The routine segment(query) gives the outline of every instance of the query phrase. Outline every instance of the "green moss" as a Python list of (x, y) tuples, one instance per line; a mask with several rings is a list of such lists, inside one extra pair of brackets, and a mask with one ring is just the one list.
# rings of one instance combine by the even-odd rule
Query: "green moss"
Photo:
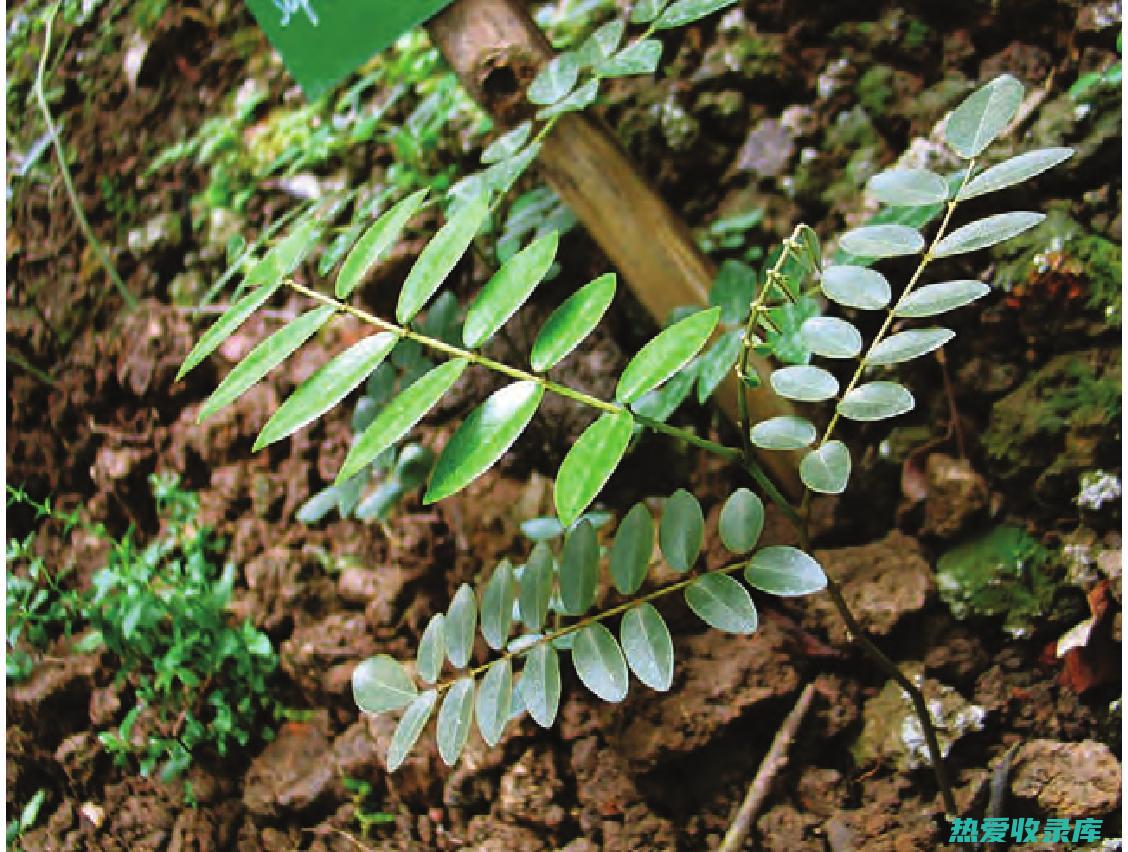
[(1047, 612), (1052, 604), (1057, 584), (1051, 570), (1051, 554), (1023, 530), (1012, 526), (999, 526), (986, 534), (960, 545), (940, 556), (937, 567), (937, 582), (941, 596), (956, 618), (963, 619), (973, 616), (1003, 616), (1005, 630), (1018, 638), (1025, 635), (1035, 618)]
[(876, 65), (865, 71), (857, 83), (856, 90), (859, 102), (871, 115), (878, 116), (884, 114), (893, 96), (893, 69), (886, 65)]

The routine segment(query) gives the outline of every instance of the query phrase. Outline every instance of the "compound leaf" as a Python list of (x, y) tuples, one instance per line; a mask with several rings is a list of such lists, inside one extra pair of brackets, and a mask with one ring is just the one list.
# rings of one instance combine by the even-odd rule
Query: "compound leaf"
[(978, 156), (1007, 126), (1016, 114), (1023, 97), (1023, 86), (1012, 76), (1005, 74), (994, 79), (973, 93), (949, 115), (944, 128), (944, 137), (949, 146), (958, 154), (966, 159)]
[(875, 199), (884, 204), (907, 207), (924, 206), (946, 201), (948, 196), (948, 184), (944, 178), (926, 169), (909, 168), (889, 170), (876, 175), (868, 182), (868, 190)]
[(880, 420), (894, 417), (912, 410), (915, 404), (912, 394), (899, 383), (884, 381), (876, 381), (858, 386), (843, 396), (837, 405), (837, 412), (846, 418), (864, 422)]
[(560, 568), (560, 595), (565, 612), (570, 615), (583, 615), (594, 603), (598, 580), (599, 546), (594, 528), (585, 517), (567, 534), (562, 552)]
[(398, 709), (407, 705), (417, 696), (418, 691), (410, 676), (399, 662), (387, 655), (382, 654), (367, 659), (358, 664), (352, 673), (352, 684), (354, 699), (358, 707), (366, 713), (377, 714)]
[(688, 571), (693, 565), (701, 550), (704, 532), (704, 516), (699, 502), (693, 495), (684, 489), (678, 489), (666, 502), (659, 528), (659, 544), (664, 557), (671, 568), (681, 573)]
[(454, 359), (433, 369), (418, 379), (384, 407), (351, 448), (337, 477), (336, 485), (349, 479), (402, 437), (421, 419), (461, 375), (468, 362), (464, 359)]
[(413, 700), (402, 717), (393, 735), (387, 754), (387, 772), (394, 772), (400, 767), (418, 740), (434, 709), (438, 695), (437, 690), (431, 689), (426, 691)]
[(758, 621), (756, 609), (747, 590), (737, 581), (725, 574), (715, 572), (700, 576), (686, 588), (684, 594), (687, 606), (707, 624), (722, 631), (739, 634), (749, 634), (755, 631)]
[(827, 578), (818, 562), (802, 550), (788, 546), (773, 546), (762, 549), (753, 556), (745, 566), (744, 575), (747, 582), (754, 588), (779, 596), (801, 596), (822, 590), (827, 585)]
[(420, 208), (428, 193), (426, 187), (404, 198), (383, 214), (365, 231), (346, 257), (338, 274), (335, 286), (335, 294), (338, 299), (345, 299), (351, 294), (387, 250), (399, 237), (407, 223)]
[(594, 622), (574, 633), (572, 652), (573, 664), (580, 679), (589, 690), (601, 699), (613, 703), (621, 702), (628, 692), (628, 669), (622, 652), (612, 633), (600, 623)]
[(516, 440), (532, 418), (544, 394), (544, 388), (534, 381), (519, 381), (506, 386), (495, 392), (464, 421), (445, 446), (438, 460), (423, 500), (424, 504), (430, 504), (456, 493), (482, 474), (500, 458)]
[(444, 631), (447, 657), (455, 668), (465, 668), (469, 661), (473, 646), (475, 629), (477, 620), (477, 605), (473, 590), (464, 582), (457, 591), (448, 609), (445, 620)]
[(620, 376), (616, 390), (616, 400), (621, 403), (631, 403), (663, 382), (681, 368), (700, 351), (716, 327), (720, 314), (720, 307), (697, 312), (665, 329), (643, 347), (631, 360)]
[(831, 398), (838, 393), (839, 387), (837, 379), (830, 373), (822, 368), (805, 365), (797, 365), (774, 370), (770, 377), (770, 383), (777, 394), (790, 399), (807, 402), (816, 402)]
[(550, 728), (553, 724), (557, 713), (561, 690), (561, 677), (557, 653), (550, 643), (542, 642), (531, 649), (525, 656), (525, 663), (521, 680), (521, 696), (530, 715), (541, 727)]
[(483, 193), (461, 206), (423, 249), (409, 273), (398, 298), (396, 316), (399, 323), (404, 325), (414, 318), (442, 283), (467, 250), (476, 233), (488, 215), (488, 194)]
[(463, 677), (453, 683), (445, 696), (439, 711), (436, 727), (436, 736), (440, 757), (447, 766), (452, 766), (457, 762), (468, 737), (473, 715), (474, 680), (470, 677)]
[(804, 342), (815, 355), (831, 358), (853, 358), (860, 353), (863, 343), (861, 333), (850, 323), (834, 317), (817, 316), (806, 319), (799, 330)]
[(719, 517), (719, 534), (723, 544), (731, 552), (740, 554), (750, 551), (759, 539), (764, 526), (765, 512), (762, 500), (750, 490), (742, 487), (738, 489), (726, 500)]
[(799, 466), (800, 478), (807, 487), (813, 491), (828, 494), (838, 494), (846, 489), (851, 468), (851, 459), (848, 449), (841, 441), (832, 440), (805, 455)]
[(649, 511), (642, 502), (634, 504), (620, 524), (611, 550), (610, 571), (614, 583), (618, 591), (624, 595), (630, 595), (637, 591), (645, 578), (653, 549), (654, 535), (654, 523)]
[(933, 316), (968, 304), (989, 293), (991, 288), (986, 284), (976, 279), (940, 282), (920, 287), (910, 293), (899, 302), (894, 312), (896, 317), (915, 318)]
[(554, 488), (554, 501), (559, 518), (565, 526), (571, 525), (588, 506), (603, 487), (622, 459), (630, 440), (634, 423), (633, 418), (625, 412), (605, 413), (585, 429), (565, 457), (558, 472)]
[(937, 328), (912, 329), (896, 333), (879, 342), (866, 356), (866, 366), (889, 365), (904, 362), (928, 353), (944, 345), (954, 337), (955, 333), (947, 328)]
[(486, 743), (491, 747), (496, 746), (510, 717), (513, 694), (512, 666), (508, 658), (501, 658), (489, 666), (478, 688), (475, 711), (478, 727)]
[(503, 559), (496, 567), (483, 593), (481, 608), (481, 631), (488, 645), (495, 650), (503, 648), (507, 642), (512, 620), (513, 605), (515, 598), (515, 584), (512, 567), (508, 560)]
[(1003, 189), (1031, 178), (1057, 165), (1072, 156), (1074, 149), (1066, 147), (1057, 147), (1030, 151), (1013, 157), (986, 170), (968, 182), (958, 196), (961, 201)]
[(282, 284), (281, 276), (256, 288), (229, 307), (199, 339), (180, 368), (176, 376), (176, 382), (206, 358), (221, 344), (260, 306), (275, 293)]
[(888, 257), (915, 254), (923, 250), (925, 243), (924, 239), (918, 231), (903, 225), (891, 224), (884, 224), (861, 227), (847, 232), (840, 239), (840, 248), (852, 255), (879, 259)]
[(668, 628), (659, 612), (648, 602), (627, 610), (620, 623), (620, 641), (630, 668), (642, 683), (658, 691), (667, 691), (672, 683), (674, 662), (674, 649)]
[(442, 669), (443, 661), (446, 653), (445, 634), (445, 617), (443, 613), (434, 613), (429, 621), (421, 638), (417, 653), (416, 672), (423, 681), (430, 684), (435, 683)]
[(885, 276), (878, 272), (864, 267), (849, 265), (829, 266), (824, 270), (821, 285), (824, 294), (830, 299), (844, 306), (866, 310), (877, 310), (887, 306), (891, 298), (891, 289)]
[(275, 411), (258, 436), (253, 447), (255, 451), (289, 435), (316, 419), (337, 404), (363, 381), (389, 354), (399, 338), (391, 332), (382, 332), (363, 339), (333, 358), (308, 379)]
[(533, 548), (521, 577), (520, 584), (519, 605), (522, 621), (529, 630), (535, 631), (540, 630), (546, 617), (553, 586), (553, 558), (551, 548), (544, 542), (538, 542)]
[(554, 366), (575, 348), (596, 326), (608, 308), (615, 294), (616, 280), (614, 273), (607, 273), (594, 279), (574, 293), (551, 314), (539, 332), (531, 351), (530, 362), (534, 371), (543, 372)]
[(558, 232), (551, 231), (546, 235), (536, 240), (506, 261), (481, 290), (468, 309), (463, 330), (463, 342), (469, 348), (476, 348), (482, 345), (522, 306), (548, 271), (554, 260), (559, 238)]
[(792, 415), (780, 415), (757, 423), (750, 431), (751, 442), (760, 449), (777, 450), (797, 450), (809, 446), (817, 436), (817, 429), (808, 419)]
[(937, 257), (945, 257), (969, 252), (988, 247), (1016, 236), (1037, 225), (1045, 219), (1045, 215), (1040, 213), (1019, 211), (993, 215), (970, 223), (957, 229), (940, 241), (933, 250), (933, 255)]
[(336, 309), (332, 306), (323, 306), (307, 312), (288, 323), (255, 346), (247, 356), (235, 366), (205, 402), (200, 411), (197, 422), (201, 422), (238, 398), (303, 344), (332, 316)]

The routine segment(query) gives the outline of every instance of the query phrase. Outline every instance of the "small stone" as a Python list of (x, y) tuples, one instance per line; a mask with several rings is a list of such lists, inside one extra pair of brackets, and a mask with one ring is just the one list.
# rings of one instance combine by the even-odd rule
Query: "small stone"
[(971, 465), (966, 459), (956, 459), (941, 453), (931, 453), (927, 461), (928, 495), (925, 502), (924, 519), (920, 532), (944, 538), (951, 538), (963, 529), (969, 520), (982, 513), (987, 506), (988, 490), (986, 480)]
[(247, 774), (243, 798), (244, 805), (252, 813), (260, 816), (277, 817), (284, 813), (303, 813), (322, 801), (329, 791), (334, 778), (334, 762), (325, 758), (330, 752), (329, 742), (315, 724), (291, 722), (283, 725), (276, 739), (253, 761)]
[(795, 149), (793, 132), (775, 119), (765, 119), (757, 124), (749, 133), (737, 156), (735, 168), (740, 171), (752, 172), (763, 177), (772, 177), (782, 174), (786, 169)]
[(1075, 819), (1107, 816), (1120, 808), (1121, 770), (1119, 761), (1105, 744), (1090, 740), (1077, 743), (1066, 743), (1043, 739), (1025, 742), (1013, 760), (1011, 779), (1011, 792), (1016, 798), (1035, 801), (1044, 814), (1054, 816), (1064, 813)]

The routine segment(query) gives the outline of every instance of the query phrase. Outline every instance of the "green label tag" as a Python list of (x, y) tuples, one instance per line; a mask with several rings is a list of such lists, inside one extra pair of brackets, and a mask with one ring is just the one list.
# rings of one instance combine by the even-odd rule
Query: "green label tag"
[(315, 99), (404, 33), (423, 22), (448, 5), (453, 0), (247, 0), (248, 7), (309, 99)]

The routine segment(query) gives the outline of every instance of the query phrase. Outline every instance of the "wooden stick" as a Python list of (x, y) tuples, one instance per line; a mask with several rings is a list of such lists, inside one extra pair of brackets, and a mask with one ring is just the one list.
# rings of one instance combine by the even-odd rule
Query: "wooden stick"
[(787, 752), (809, 708), (815, 693), (815, 683), (807, 684), (795, 705), (781, 725), (722, 842), (718, 848), (718, 852), (738, 852), (744, 845), (752, 825), (769, 791), (772, 782), (788, 761)]

